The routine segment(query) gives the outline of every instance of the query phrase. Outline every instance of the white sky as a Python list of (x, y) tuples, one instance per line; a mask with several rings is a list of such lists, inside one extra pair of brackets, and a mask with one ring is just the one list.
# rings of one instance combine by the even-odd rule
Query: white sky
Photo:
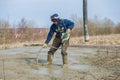
[[(51, 23), (50, 19), (49, 19), (52, 14), (57, 13), (61, 16), (59, 17), (70, 19), (72, 15), (77, 15), (77, 16), (82, 18), (83, 13), (82, 12), (82, 1), (84, 0), (0, 0), (0, 19), (5, 19), (9, 20), (11, 24), (17, 24), (20, 20), (20, 19), (24, 17), (28, 20), (33, 20), (38, 26), (39, 27), (50, 26), (51, 24)], [(120, 0), (88, 0), (88, 15), (89, 19), (94, 19), (95, 16), (98, 16), (99, 19), (102, 19), (106, 17), (114, 21), (115, 23), (120, 22), (120, 16), (119, 18), (120, 12)]]

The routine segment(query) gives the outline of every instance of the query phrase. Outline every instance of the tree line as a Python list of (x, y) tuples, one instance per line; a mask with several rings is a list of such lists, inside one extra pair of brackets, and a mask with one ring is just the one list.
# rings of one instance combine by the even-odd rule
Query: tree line
[[(106, 18), (102, 19), (104, 20), (98, 20), (100, 19), (96, 18), (92, 20), (88, 20), (88, 28), (89, 34), (90, 36), (103, 35), (118, 34), (120, 33), (120, 22), (116, 24), (110, 19)], [(75, 30), (74, 28), (72, 36), (75, 37), (83, 36), (84, 35), (83, 28), (83, 22), (82, 18), (78, 18), (74, 16), (73, 18), (72, 18), (75, 23)]]
[[(21, 42), (30, 41), (39, 41), (45, 39), (47, 36), (47, 34), (49, 30), (49, 28), (36, 28), (36, 25), (32, 22), (28, 21), (24, 18), (23, 17), (17, 25), (12, 24), (11, 26), (9, 22), (9, 21), (0, 19), (0, 44), (7, 43)], [(106, 18), (102, 20), (97, 19), (91, 20), (88, 21), (88, 28), (89, 34), (90, 36), (103, 35), (115, 34), (119, 34), (120, 32), (120, 22), (116, 24), (111, 20), (107, 18)], [(83, 36), (84, 32), (83, 31), (83, 22), (82, 18), (79, 18), (74, 16), (73, 18), (72, 16), (72, 19), (75, 23), (75, 28), (74, 28), (72, 33), (72, 37), (79, 37)]]

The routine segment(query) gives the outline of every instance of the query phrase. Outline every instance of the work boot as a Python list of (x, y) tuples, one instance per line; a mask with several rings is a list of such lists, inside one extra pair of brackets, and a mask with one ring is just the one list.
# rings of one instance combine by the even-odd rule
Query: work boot
[(67, 63), (68, 59), (67, 61), (67, 55), (62, 55), (63, 63), (62, 69), (63, 68), (67, 68), (68, 66), (68, 61)]
[(52, 54), (48, 54), (47, 59), (47, 63), (43, 64), (45, 66), (52, 65)]

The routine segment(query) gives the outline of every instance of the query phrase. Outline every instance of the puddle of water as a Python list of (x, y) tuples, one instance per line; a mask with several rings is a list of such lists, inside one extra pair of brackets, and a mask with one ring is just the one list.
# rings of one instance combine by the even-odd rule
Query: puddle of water
[(39, 74), (47, 75), (48, 73), (48, 69), (46, 68), (40, 68), (39, 70)]
[(31, 71), (35, 74), (39, 74), (46, 75), (48, 74), (48, 69), (46, 68), (40, 68), (37, 70), (33, 70)]
[[(96, 49), (92, 48), (72, 48), (74, 49), (69, 49), (68, 52), (70, 53), (72, 52), (71, 51), (75, 53), (75, 54), (86, 53), (92, 53), (96, 52)], [(69, 51), (70, 51), (70, 52), (69, 52)]]
[(15, 75), (15, 72), (10, 70), (6, 70), (5, 74), (6, 72), (6, 75)]
[[(42, 48), (40, 47), (24, 47), (20, 48), (16, 48), (4, 50), (0, 50), (0, 54), (6, 54), (10, 55), (15, 54), (19, 54), (27, 52), (27, 53), (30, 52), (28, 53), (33, 53), (40, 52), (38, 51)], [(46, 49), (41, 49), (44, 51), (49, 51)]]
[(12, 62), (5, 62), (5, 65), (11, 66), (19, 64), (16, 62), (10, 61)]
[(50, 68), (42, 67), (44, 68), (40, 68), (37, 70), (33, 69), (31, 70), (33, 74), (37, 74), (46, 75), (50, 74), (54, 76), (58, 76), (58, 77), (62, 76), (62, 69), (58, 69)]
[(77, 65), (79, 62), (80, 61), (72, 57), (68, 57), (70, 58), (68, 59), (70, 64), (76, 63)]
[(76, 64), (72, 64), (74, 65), (69, 65), (68, 68), (74, 70), (88, 70), (92, 67), (88, 65)]
[(55, 69), (54, 74), (59, 74), (57, 75), (61, 74), (61, 70), (56, 70)]
[(57, 76), (61, 77), (62, 75), (62, 70), (60, 69), (56, 70), (54, 70), (53, 73), (56, 77)]
[(0, 50), (0, 54), (9, 54), (7, 55), (16, 54), (23, 53), (25, 49), (23, 48), (16, 48), (14, 49), (10, 49), (4, 50)]
[(48, 53), (47, 52), (49, 48), (36, 47), (27, 47), (25, 51), (25, 52), (30, 53), (42, 53), (40, 54), (44, 53)]
[[(0, 50), (0, 54), (3, 54), (1, 53), (6, 54), (11, 54), (9, 55), (14, 54), (18, 54), (26, 52), (34, 53), (38, 52), (37, 53), (41, 50), (41, 54), (42, 52), (44, 56), (44, 53), (48, 53), (46, 52), (50, 49), (49, 48), (35, 47), (24, 47), (22, 48), (16, 48), (4, 50)], [(68, 50), (68, 54), (69, 52), (71, 56), (72, 53), (72, 55), (76, 55), (76, 56), (82, 53), (92, 53), (96, 52), (96, 49), (88, 48), (69, 48)], [(57, 53), (62, 53), (60, 51), (62, 50), (57, 50), (56, 54)], [(73, 54), (74, 51), (75, 54)]]

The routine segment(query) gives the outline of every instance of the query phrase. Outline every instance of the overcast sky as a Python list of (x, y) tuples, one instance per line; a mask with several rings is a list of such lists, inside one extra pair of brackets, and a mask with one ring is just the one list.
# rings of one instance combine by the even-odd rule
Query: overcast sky
[[(82, 18), (83, 14), (82, 13), (82, 4), (83, 0), (0, 0), (0, 19), (5, 19), (9, 20), (9, 21), (12, 25), (13, 23), (16, 24), (20, 21), (20, 19), (24, 17), (28, 20), (30, 20), (34, 21), (37, 26), (40, 27), (50, 26), (51, 25), (50, 16), (55, 13), (57, 13), (59, 14), (61, 18), (65, 18), (70, 19), (72, 15), (77, 15), (77, 16)], [(114, 21), (115, 23), (120, 22), (120, 0), (88, 0), (88, 15), (89, 19), (94, 19), (95, 16), (98, 16), (99, 19), (104, 19), (106, 17)]]

